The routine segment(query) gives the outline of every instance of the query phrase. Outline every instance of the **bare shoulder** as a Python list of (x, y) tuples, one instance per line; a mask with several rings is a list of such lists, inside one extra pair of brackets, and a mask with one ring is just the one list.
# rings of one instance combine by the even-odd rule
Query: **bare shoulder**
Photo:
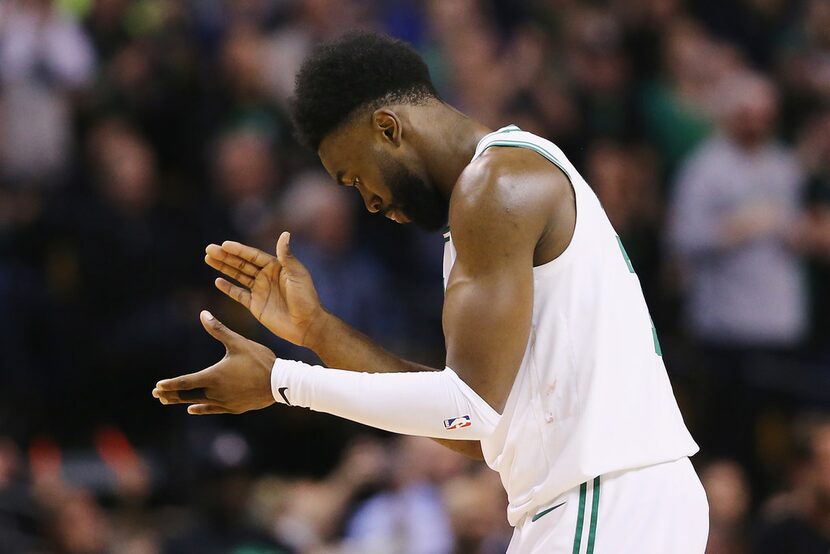
[(562, 219), (573, 206), (573, 190), (565, 174), (553, 164), (531, 150), (511, 147), (492, 147), (466, 167), (455, 185), (450, 202), (449, 223), (457, 249), (469, 242), (491, 242), (497, 240), (509, 248), (530, 248), (531, 253), (548, 234), (553, 224)]

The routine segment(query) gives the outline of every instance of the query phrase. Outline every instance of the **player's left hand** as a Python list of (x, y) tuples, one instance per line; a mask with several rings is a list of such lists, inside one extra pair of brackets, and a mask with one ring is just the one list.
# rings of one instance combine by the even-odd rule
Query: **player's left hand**
[(198, 372), (158, 382), (152, 393), (163, 404), (189, 404), (188, 413), (194, 415), (229, 413), (236, 414), (267, 407), (274, 403), (270, 382), (271, 370), (276, 358), (275, 354), (268, 348), (248, 339), (229, 329), (207, 311), (202, 311), (199, 318), (207, 332), (225, 346), (226, 354), (218, 363)]
[(289, 246), (290, 234), (284, 231), (278, 239), (275, 257), (259, 250), (233, 241), (226, 241), (220, 246), (213, 243), (206, 248), (205, 262), (240, 284), (236, 285), (223, 278), (217, 278), (215, 282), (218, 289), (242, 305), (267, 328), (278, 336), (297, 345), (312, 348), (320, 329), (325, 327), (330, 314), (322, 307), (310, 274), (303, 264), (293, 254)]

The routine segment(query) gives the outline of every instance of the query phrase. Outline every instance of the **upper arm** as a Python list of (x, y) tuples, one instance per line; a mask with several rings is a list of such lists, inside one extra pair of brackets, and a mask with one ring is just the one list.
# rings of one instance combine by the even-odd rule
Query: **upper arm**
[(447, 351), (447, 364), (474, 390), (497, 411), (501, 412), (523, 357), (531, 326), (533, 303), (533, 260), (535, 248), (546, 226), (550, 213), (545, 211), (516, 177), (486, 170), (463, 176), (456, 186), (450, 208), (450, 226), (457, 256), (447, 282), (443, 319)]

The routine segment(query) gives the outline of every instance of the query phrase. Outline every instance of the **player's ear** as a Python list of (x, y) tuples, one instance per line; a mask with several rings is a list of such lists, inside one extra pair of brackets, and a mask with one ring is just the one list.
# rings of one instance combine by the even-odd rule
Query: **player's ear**
[(388, 142), (395, 146), (400, 146), (401, 140), (401, 125), (397, 115), (391, 110), (384, 108), (380, 108), (373, 113), (373, 124), (376, 130), (380, 132), (383, 140)]

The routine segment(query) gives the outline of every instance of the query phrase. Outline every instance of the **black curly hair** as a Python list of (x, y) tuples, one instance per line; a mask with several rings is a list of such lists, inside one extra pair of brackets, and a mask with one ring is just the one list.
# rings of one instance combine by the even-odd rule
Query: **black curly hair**
[(426, 65), (419, 55), (409, 44), (382, 34), (363, 32), (353, 32), (317, 48), (304, 62), (296, 78), (294, 96), (292, 103), (292, 117), (297, 137), (300, 142), (316, 151), (324, 137), (346, 121), (360, 109), (376, 109), (388, 103), (399, 102), (418, 104), (430, 98), (438, 98)]

